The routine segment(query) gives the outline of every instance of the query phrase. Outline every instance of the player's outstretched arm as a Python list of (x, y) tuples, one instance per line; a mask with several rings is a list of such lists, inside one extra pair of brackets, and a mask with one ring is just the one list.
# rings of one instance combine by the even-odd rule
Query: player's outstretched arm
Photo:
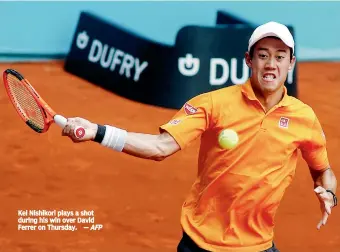
[(173, 154), (180, 150), (179, 146), (173, 137), (169, 133), (165, 132), (158, 135), (152, 135), (139, 133), (127, 132), (126, 142), (122, 151), (130, 155), (146, 159), (150, 159), (160, 161)]
[[(124, 130), (110, 126), (101, 126), (82, 118), (76, 117), (78, 118), (69, 118), (65, 127), (62, 132), (62, 136), (67, 136), (72, 139), (72, 141), (76, 143), (88, 141), (95, 141), (102, 144), (104, 146), (117, 151), (121, 151), (127, 154), (141, 158), (160, 161), (180, 150), (180, 147), (172, 136), (166, 132), (156, 135), (128, 132)], [(75, 135), (75, 130), (77, 127), (81, 127), (85, 129), (85, 135), (78, 139)]]

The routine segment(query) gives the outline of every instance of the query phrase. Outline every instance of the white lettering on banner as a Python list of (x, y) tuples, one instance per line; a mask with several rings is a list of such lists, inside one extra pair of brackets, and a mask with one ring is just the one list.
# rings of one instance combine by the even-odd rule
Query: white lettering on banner
[(231, 75), (231, 79), (232, 83), (237, 84), (241, 84), (246, 82), (249, 77), (249, 69), (246, 63), (245, 59), (243, 59), (242, 73), (242, 77), (241, 78), (237, 78), (237, 60), (236, 58), (232, 58), (231, 61), (231, 70), (232, 68)]
[[(210, 60), (210, 70), (209, 81), (210, 85), (222, 85), (228, 80), (229, 76), (229, 67), (228, 62), (221, 58), (214, 58)], [(221, 77), (217, 78), (217, 65), (221, 66), (222, 68), (222, 73)]]
[[(92, 45), (88, 56), (88, 60), (91, 62), (96, 62), (100, 59), (102, 51), (102, 45), (100, 41), (96, 40), (95, 39), (92, 43)], [(100, 52), (101, 53), (96, 53), (95, 55), (95, 52), (96, 48), (98, 48), (98, 52)]]
[[(249, 69), (247, 65), (246, 64), (245, 59), (242, 60), (243, 64), (242, 65), (242, 76), (241, 78), (237, 78), (237, 58), (231, 58), (231, 64), (230, 68), (228, 63), (225, 59), (221, 58), (212, 58), (210, 61), (210, 77), (209, 81), (210, 85), (222, 85), (226, 83), (229, 78), (229, 74), (230, 75), (231, 81), (233, 84), (242, 84), (246, 82), (246, 81), (249, 77)], [(223, 76), (217, 77), (217, 67), (218, 65), (222, 67), (222, 75)]]
[(197, 74), (199, 70), (200, 66), (200, 61), (198, 58), (194, 58), (193, 59), (192, 54), (186, 54), (186, 57), (180, 57), (178, 61), (178, 68), (181, 74), (187, 76), (193, 76)]
[(81, 31), (83, 32), (78, 33), (77, 40), (76, 39), (76, 44), (79, 49), (83, 49), (86, 48), (87, 45), (89, 40), (89, 36), (87, 35), (86, 31)]
[(148, 62), (145, 61), (140, 64), (140, 60), (127, 53), (126, 53), (119, 49), (113, 47), (109, 47), (109, 45), (105, 44), (103, 45), (101, 41), (94, 39), (91, 46), (88, 57), (88, 60), (93, 63), (97, 63), (99, 60), (99, 64), (104, 68), (108, 68), (112, 71), (116, 71), (116, 66), (120, 75), (125, 75), (126, 78), (131, 78), (132, 73), (134, 69), (133, 81), (138, 82), (141, 74), (146, 68), (148, 66)]
[[(231, 58), (229, 65), (228, 61), (222, 58), (210, 58), (209, 83), (210, 85), (215, 86), (224, 85), (228, 81), (229, 77), (233, 85), (234, 84), (241, 84), (245, 83), (248, 78), (250, 73), (249, 68), (246, 64), (244, 57), (242, 60), (242, 74), (240, 78), (238, 78), (238, 62), (242, 59), (235, 58)], [(193, 58), (192, 54), (186, 54), (186, 57), (180, 57), (178, 61), (178, 68), (180, 73), (185, 76), (192, 76), (196, 75), (199, 71), (200, 64), (200, 59), (197, 58)], [(294, 68), (288, 72), (287, 83), (289, 84), (293, 84), (293, 74)], [(220, 76), (217, 76), (217, 71), (218, 67), (222, 69)]]
[[(110, 62), (114, 53), (114, 48), (110, 48), (109, 55), (105, 61), (105, 57), (100, 57), (100, 63), (103, 68), (107, 68), (110, 64), (112, 62)], [(107, 55), (108, 46), (106, 45), (104, 45), (102, 55)], [(98, 61), (98, 60), (99, 59), (95, 60)], [(92, 47), (91, 48), (92, 50)]]

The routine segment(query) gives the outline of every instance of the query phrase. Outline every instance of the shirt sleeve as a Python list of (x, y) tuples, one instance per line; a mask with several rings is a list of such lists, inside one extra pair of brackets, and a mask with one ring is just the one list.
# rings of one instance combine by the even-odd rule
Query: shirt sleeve
[(209, 127), (212, 107), (211, 98), (211, 94), (207, 93), (204, 93), (193, 98), (186, 102), (178, 112), (174, 116), (169, 122), (161, 126), (160, 127), (160, 132), (166, 131), (174, 138), (179, 145), (181, 149), (185, 148), (187, 146), (200, 136)]
[(329, 163), (326, 146), (326, 138), (321, 125), (317, 117), (315, 117), (314, 123), (311, 129), (310, 137), (302, 143), (301, 150), (302, 156), (307, 163), (310, 168), (316, 170), (323, 170), (329, 167)]

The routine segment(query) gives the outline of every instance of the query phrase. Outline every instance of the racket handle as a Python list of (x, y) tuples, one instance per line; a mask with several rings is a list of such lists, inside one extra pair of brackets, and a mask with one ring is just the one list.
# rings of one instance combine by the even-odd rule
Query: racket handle
[(53, 119), (54, 119), (55, 123), (62, 128), (64, 128), (65, 127), (67, 123), (67, 119), (64, 117), (60, 115), (55, 115)]
[[(55, 123), (62, 128), (64, 128), (65, 127), (67, 123), (67, 119), (64, 117), (60, 115), (55, 115), (54, 118)], [(74, 135), (79, 139), (83, 137), (84, 137), (85, 133), (85, 129), (82, 127), (76, 127), (74, 130)]]

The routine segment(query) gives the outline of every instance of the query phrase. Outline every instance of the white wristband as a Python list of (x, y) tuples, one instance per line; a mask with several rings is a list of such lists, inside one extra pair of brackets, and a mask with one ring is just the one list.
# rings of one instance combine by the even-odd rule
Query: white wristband
[(127, 135), (127, 131), (114, 127), (113, 127), (109, 125), (105, 125), (106, 129), (104, 137), (101, 143), (101, 145), (105, 146), (106, 147), (111, 148), (115, 150), (120, 152), (123, 150), (126, 140)]

